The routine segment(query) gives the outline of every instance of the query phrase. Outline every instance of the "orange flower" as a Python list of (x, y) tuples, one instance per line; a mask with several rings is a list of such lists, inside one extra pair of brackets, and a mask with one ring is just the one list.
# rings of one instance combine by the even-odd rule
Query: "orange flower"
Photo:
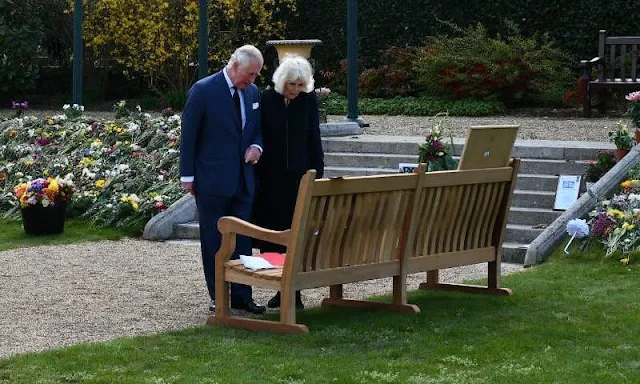
[(1, 173), (0, 171), (0, 181), (4, 181), (6, 179), (6, 175), (5, 173)]
[(14, 192), (17, 197), (20, 198), (23, 196), (26, 191), (27, 186), (28, 185), (23, 183), (19, 185), (14, 188)]

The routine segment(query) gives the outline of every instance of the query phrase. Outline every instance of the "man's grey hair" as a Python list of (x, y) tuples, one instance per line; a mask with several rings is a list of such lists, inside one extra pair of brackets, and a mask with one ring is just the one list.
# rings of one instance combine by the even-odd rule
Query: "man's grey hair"
[(241, 67), (245, 67), (249, 66), (253, 62), (259, 62), (262, 68), (264, 61), (262, 54), (255, 46), (251, 45), (244, 45), (244, 46), (237, 48), (231, 56), (227, 64), (227, 68), (231, 68), (236, 61)]
[(276, 92), (283, 94), (285, 83), (293, 81), (295, 82), (300, 81), (305, 84), (304, 92), (311, 92), (314, 88), (314, 80), (312, 68), (308, 60), (301, 56), (296, 54), (287, 54), (280, 63), (280, 64), (275, 71), (272, 78)]

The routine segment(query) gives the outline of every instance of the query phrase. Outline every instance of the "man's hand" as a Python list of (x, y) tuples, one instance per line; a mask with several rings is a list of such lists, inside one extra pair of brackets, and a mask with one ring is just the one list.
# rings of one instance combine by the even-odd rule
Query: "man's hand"
[(261, 152), (259, 148), (252, 146), (246, 150), (245, 155), (245, 163), (252, 164), (256, 164), (259, 160), (261, 156)]
[(190, 194), (195, 196), (195, 192), (193, 188), (193, 182), (181, 182), (181, 185), (183, 189), (187, 190)]

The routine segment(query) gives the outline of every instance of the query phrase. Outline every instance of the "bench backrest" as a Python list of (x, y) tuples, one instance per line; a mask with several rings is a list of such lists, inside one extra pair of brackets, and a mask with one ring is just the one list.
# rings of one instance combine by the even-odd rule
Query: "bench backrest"
[(607, 37), (605, 29), (599, 31), (598, 55), (603, 61), (599, 68), (598, 81), (613, 81), (616, 79), (623, 81), (629, 79), (634, 82), (639, 81), (638, 76), (638, 51), (640, 44), (640, 36), (613, 36)]
[(510, 166), (490, 169), (446, 171), (426, 174), (420, 180), (415, 211), (409, 230), (407, 245), (407, 257), (412, 258), (408, 271), (417, 271), (443, 268), (495, 260), (503, 240), (511, 198), (515, 184), (519, 162), (512, 159)]
[[(425, 173), (423, 164), (413, 174), (404, 174), (316, 180), (314, 171), (307, 172), (300, 184), (287, 252), (286, 263), (282, 280), (291, 280), (294, 273), (317, 276), (319, 286), (324, 276), (335, 284), (391, 276), (407, 269), (411, 258), (411, 269), (420, 270), (436, 256), (452, 253), (469, 254), (460, 261), (445, 261), (453, 266), (493, 260), (502, 241), (508, 210), (517, 172), (517, 161), (512, 161), (509, 167), (475, 170), (461, 170)], [(323, 271), (342, 268), (343, 274), (322, 275)], [(422, 263), (419, 258), (428, 258)], [(364, 265), (373, 266), (368, 269)]]

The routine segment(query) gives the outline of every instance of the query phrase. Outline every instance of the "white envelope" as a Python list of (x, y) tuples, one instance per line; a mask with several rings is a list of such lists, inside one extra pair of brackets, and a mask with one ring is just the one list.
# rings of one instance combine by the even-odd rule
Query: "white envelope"
[(239, 257), (242, 262), (244, 267), (256, 271), (262, 269), (282, 268), (274, 266), (266, 260), (264, 258), (244, 255), (239, 255)]
[(254, 110), (259, 108), (259, 104), (260, 103), (256, 102), (252, 104), (252, 109), (254, 109)]

